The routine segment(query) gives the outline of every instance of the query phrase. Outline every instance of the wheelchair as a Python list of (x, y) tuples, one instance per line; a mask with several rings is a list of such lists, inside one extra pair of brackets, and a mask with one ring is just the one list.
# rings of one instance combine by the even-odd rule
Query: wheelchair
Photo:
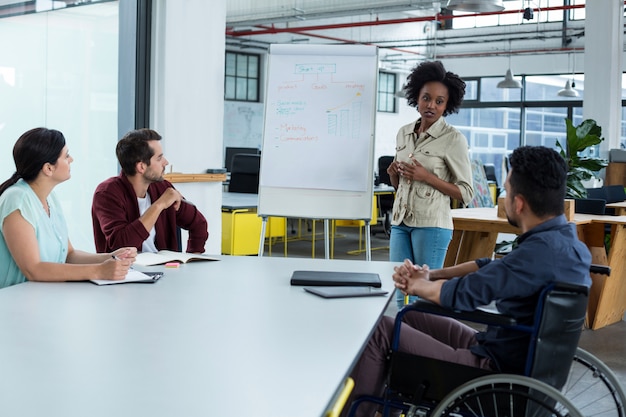
[[(533, 325), (521, 325), (511, 317), (484, 311), (464, 312), (452, 311), (424, 300), (419, 300), (400, 311), (396, 317), (392, 345), (388, 356), (389, 368), (384, 397), (363, 396), (354, 400), (349, 409), (348, 416), (352, 417), (363, 402), (371, 402), (378, 405), (384, 417), (401, 414), (407, 417), (437, 417), (441, 416), (462, 417), (542, 417), (546, 416), (565, 417), (626, 417), (626, 396), (616, 376), (602, 361), (577, 346), (585, 320), (588, 292), (586, 287), (563, 283), (553, 283), (540, 292)], [(523, 375), (501, 373), (413, 355), (398, 351), (401, 322), (408, 311), (420, 311), (484, 325), (504, 327), (527, 333), (530, 337), (526, 366)], [(592, 264), (590, 272), (610, 275), (610, 268)]]

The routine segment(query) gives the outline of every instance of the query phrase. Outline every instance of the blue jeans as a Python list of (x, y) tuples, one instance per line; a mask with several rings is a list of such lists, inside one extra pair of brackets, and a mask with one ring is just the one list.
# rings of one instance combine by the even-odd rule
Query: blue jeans
[[(403, 225), (395, 226), (391, 226), (389, 259), (393, 262), (404, 262), (405, 259), (410, 259), (414, 264), (421, 265), (426, 264), (432, 269), (437, 269), (442, 267), (452, 235), (453, 230), (433, 227), (410, 227)], [(399, 309), (404, 305), (404, 296), (400, 291), (396, 291), (396, 298)], [(409, 303), (413, 302), (418, 298), (415, 296), (409, 296)]]

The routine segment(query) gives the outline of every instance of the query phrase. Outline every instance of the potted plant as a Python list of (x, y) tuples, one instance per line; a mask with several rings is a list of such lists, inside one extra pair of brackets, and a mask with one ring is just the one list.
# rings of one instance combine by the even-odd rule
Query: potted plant
[(597, 173), (608, 164), (605, 159), (589, 156), (589, 152), (585, 152), (591, 147), (599, 144), (604, 140), (601, 136), (601, 127), (592, 119), (583, 120), (579, 126), (574, 126), (571, 120), (566, 118), (566, 142), (564, 147), (557, 139), (556, 145), (560, 153), (567, 162), (568, 166), (567, 187), (566, 198), (587, 198), (587, 193), (583, 182), (598, 177)]

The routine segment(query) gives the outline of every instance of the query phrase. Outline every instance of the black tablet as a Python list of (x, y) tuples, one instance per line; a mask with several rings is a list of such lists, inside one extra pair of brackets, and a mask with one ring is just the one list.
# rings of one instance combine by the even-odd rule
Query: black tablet
[(340, 298), (357, 297), (380, 296), (388, 295), (388, 291), (378, 288), (363, 286), (330, 286), (326, 287), (322, 286), (317, 286), (315, 287), (304, 287), (305, 292), (306, 291), (324, 298)]

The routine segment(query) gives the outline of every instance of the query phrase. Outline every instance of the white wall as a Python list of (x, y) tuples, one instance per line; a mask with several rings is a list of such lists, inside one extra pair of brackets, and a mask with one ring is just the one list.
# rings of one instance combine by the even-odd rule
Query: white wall
[[(177, 1), (157, 0), (155, 4), (155, 21), (153, 27), (153, 69), (152, 92), (153, 104), (151, 120), (153, 128), (162, 134), (164, 153), (174, 172), (191, 173), (203, 173), (208, 168), (222, 168), (224, 96), (223, 87), (224, 81), (225, 1), (185, 0), (184, 5)], [(221, 253), (221, 216), (222, 182), (175, 184), (187, 199), (195, 203), (208, 220), (209, 230), (209, 239), (206, 246), (206, 253), (217, 254)]]

